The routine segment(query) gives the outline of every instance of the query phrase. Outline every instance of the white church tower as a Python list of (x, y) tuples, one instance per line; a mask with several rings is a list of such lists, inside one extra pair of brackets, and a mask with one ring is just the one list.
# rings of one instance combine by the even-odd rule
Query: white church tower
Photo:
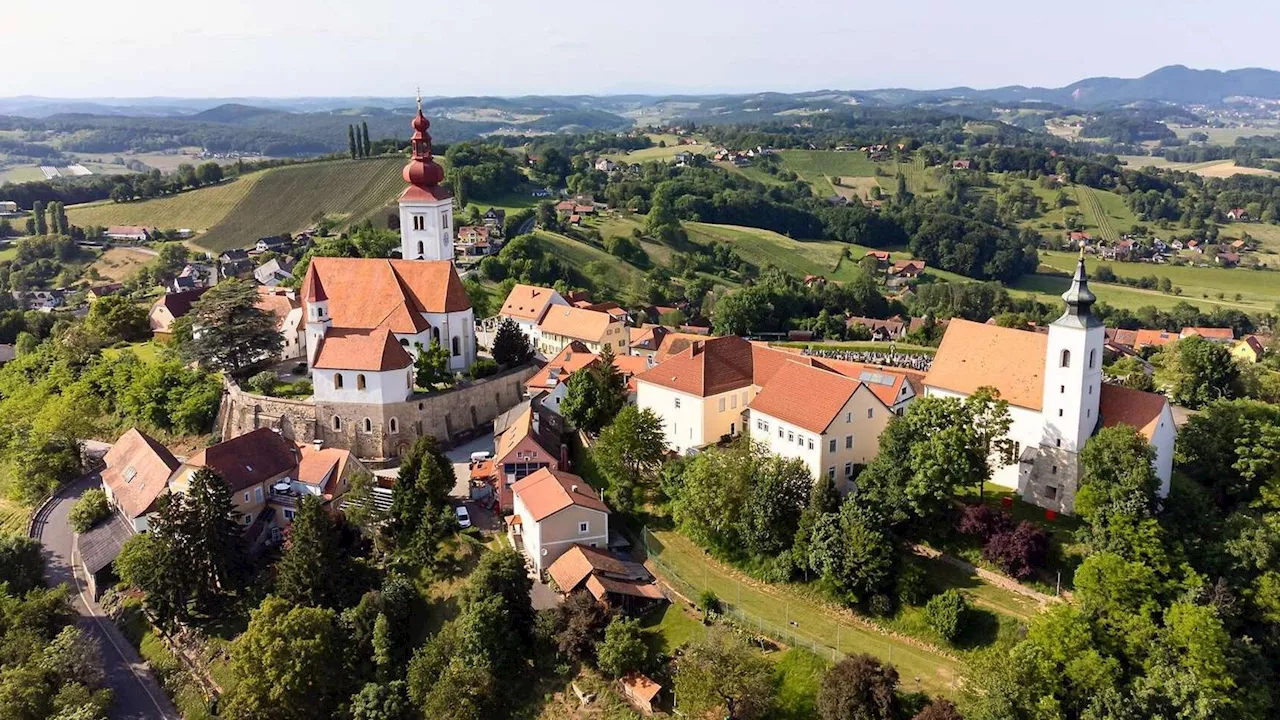
[(1062, 296), (1067, 306), (1064, 314), (1049, 326), (1045, 367), (1042, 411), (1044, 420), (1044, 438), (1041, 444), (1047, 448), (1060, 448), (1070, 453), (1079, 453), (1099, 422), (1099, 406), (1102, 382), (1103, 347), (1105, 340), (1104, 324), (1090, 312), (1096, 298), (1087, 285), (1083, 248), (1071, 286)]
[(412, 122), (414, 133), (411, 140), (412, 160), (404, 167), (403, 178), (410, 185), (399, 197), (401, 245), (401, 258), (408, 260), (454, 260), (453, 199), (449, 190), (440, 185), (445, 175), (442, 167), (434, 162), (431, 152), (431, 136), (427, 133), (430, 123), (423, 114), (420, 96), (417, 115)]
[(308, 294), (305, 298), (306, 314), (306, 323), (305, 330), (308, 366), (313, 366), (320, 348), (321, 342), (332, 325), (332, 320), (329, 312), (327, 295), (317, 274), (308, 290)]

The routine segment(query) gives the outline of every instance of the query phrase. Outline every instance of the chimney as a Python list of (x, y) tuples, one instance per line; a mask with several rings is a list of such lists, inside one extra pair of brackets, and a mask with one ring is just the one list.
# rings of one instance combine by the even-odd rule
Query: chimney
[(697, 340), (692, 343), (692, 351), (691, 355), (696, 356), (703, 352), (704, 346), (704, 341), (700, 340)]

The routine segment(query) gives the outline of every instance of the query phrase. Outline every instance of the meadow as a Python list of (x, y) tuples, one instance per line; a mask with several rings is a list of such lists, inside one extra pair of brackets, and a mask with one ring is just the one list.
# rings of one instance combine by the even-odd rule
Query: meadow
[(1188, 138), (1191, 134), (1199, 132), (1208, 135), (1208, 144), (1233, 146), (1238, 138), (1254, 136), (1265, 136), (1269, 137), (1280, 135), (1280, 127), (1274, 126), (1230, 127), (1218, 128), (1205, 126), (1201, 127), (1191, 127), (1169, 126), (1179, 138)]
[[(1280, 299), (1280, 273), (1237, 268), (1161, 265), (1142, 263), (1096, 261), (1089, 259), (1088, 264), (1090, 272), (1096, 274), (1098, 265), (1106, 265), (1120, 278), (1167, 277), (1175, 286), (1183, 288), (1183, 298), (1190, 300), (1210, 300), (1223, 302), (1246, 310), (1269, 311)], [(1039, 254), (1041, 265), (1066, 273), (1074, 272), (1076, 256), (1070, 253), (1041, 250)], [(1100, 284), (1103, 288), (1110, 289), (1108, 284)]]
[(259, 171), (225, 181), (217, 185), (159, 198), (125, 203), (117, 203), (107, 200), (86, 204), (67, 206), (67, 212), (70, 222), (81, 227), (123, 225), (138, 225), (165, 229), (188, 228), (198, 233), (206, 231), (222, 220), (241, 201), (251, 193), (256, 185), (269, 171)]
[(153, 259), (153, 255), (126, 247), (116, 247), (107, 250), (90, 265), (90, 269), (95, 270), (102, 279), (115, 282), (123, 281), (133, 276), (140, 267)]

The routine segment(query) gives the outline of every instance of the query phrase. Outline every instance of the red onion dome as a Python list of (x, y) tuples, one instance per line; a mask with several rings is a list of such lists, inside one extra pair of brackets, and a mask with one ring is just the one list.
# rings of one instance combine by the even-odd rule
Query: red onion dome
[(418, 112), (412, 123), (413, 129), (418, 132), (424, 132), (430, 128), (430, 121), (423, 115), (420, 106)]
[(439, 185), (444, 179), (444, 171), (442, 167), (434, 162), (429, 155), (422, 159), (416, 158), (408, 163), (403, 169), (403, 177), (406, 182), (419, 187), (433, 187)]

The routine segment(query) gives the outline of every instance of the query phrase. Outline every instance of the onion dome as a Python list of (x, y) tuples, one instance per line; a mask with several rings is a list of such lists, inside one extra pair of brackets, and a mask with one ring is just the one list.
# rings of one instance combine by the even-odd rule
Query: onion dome
[(407, 183), (422, 188), (434, 188), (444, 180), (444, 169), (433, 161), (431, 150), (431, 137), (427, 131), (431, 124), (422, 111), (421, 99), (419, 96), (417, 114), (411, 123), (414, 130), (411, 140), (412, 159), (403, 169), (403, 178)]

